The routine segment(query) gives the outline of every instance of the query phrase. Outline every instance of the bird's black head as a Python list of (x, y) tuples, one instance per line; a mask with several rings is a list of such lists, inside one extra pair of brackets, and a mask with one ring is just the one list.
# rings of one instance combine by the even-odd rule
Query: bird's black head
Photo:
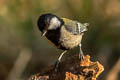
[(54, 30), (61, 27), (61, 25), (65, 24), (64, 23), (62, 19), (53, 14), (49, 14), (51, 13), (47, 14), (44, 14), (39, 17), (37, 24), (39, 28), (39, 29), (42, 33), (42, 36), (46, 36), (44, 35), (48, 32), (46, 31), (53, 30)]

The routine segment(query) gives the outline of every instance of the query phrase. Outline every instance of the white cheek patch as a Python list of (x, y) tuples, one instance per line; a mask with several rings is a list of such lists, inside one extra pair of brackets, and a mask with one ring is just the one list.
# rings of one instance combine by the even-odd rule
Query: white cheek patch
[(60, 25), (60, 21), (55, 17), (53, 17), (50, 22), (49, 29), (55, 29), (59, 27)]

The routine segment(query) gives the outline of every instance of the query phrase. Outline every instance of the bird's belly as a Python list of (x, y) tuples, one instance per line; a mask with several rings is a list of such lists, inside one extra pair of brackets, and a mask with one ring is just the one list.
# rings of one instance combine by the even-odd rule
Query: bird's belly
[(58, 48), (64, 50), (68, 50), (78, 46), (81, 42), (82, 36), (84, 34), (76, 35), (75, 35), (67, 31), (63, 28), (62, 29), (57, 31), (58, 30), (53, 31), (49, 31), (46, 36), (50, 43), (53, 43), (51, 44)]
[(66, 38), (67, 37), (61, 38), (63, 39), (59, 41), (61, 41), (61, 46), (65, 48), (66, 49), (71, 49), (78, 46), (81, 42), (82, 36), (78, 36), (77, 35), (73, 36), (70, 36)]
[(65, 48), (66, 49), (71, 49), (78, 46), (81, 42), (82, 36), (84, 34), (79, 35), (75, 35), (69, 32), (67, 32), (64, 30), (62, 30), (60, 40), (61, 46)]

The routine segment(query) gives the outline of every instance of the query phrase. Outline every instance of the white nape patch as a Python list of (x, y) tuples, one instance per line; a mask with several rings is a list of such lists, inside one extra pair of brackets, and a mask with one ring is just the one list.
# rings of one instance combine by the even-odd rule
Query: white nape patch
[(49, 28), (47, 29), (55, 29), (59, 27), (61, 23), (60, 22), (57, 17), (53, 17), (50, 22)]

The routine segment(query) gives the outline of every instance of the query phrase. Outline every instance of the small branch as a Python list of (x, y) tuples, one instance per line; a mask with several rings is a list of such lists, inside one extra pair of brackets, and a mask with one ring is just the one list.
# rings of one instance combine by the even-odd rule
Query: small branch
[(79, 56), (74, 56), (70, 58), (65, 60), (66, 61), (61, 62), (61, 64), (59, 66), (59, 71), (57, 72), (54, 71), (54, 66), (51, 66), (45, 69), (41, 72), (37, 74), (31, 76), (28, 80), (96, 80), (96, 79), (104, 70), (104, 68), (98, 61), (94, 62), (90, 61), (90, 56), (86, 55), (84, 60), (81, 62), (80, 61), (78, 57)]

